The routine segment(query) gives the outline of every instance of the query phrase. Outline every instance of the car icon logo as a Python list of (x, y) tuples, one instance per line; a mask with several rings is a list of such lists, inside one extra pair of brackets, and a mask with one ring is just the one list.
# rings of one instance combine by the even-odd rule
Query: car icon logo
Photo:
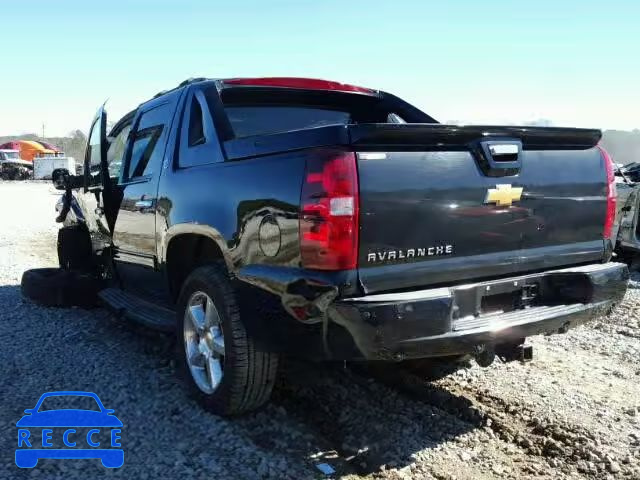
[[(113, 409), (106, 409), (97, 395), (91, 392), (75, 391), (46, 392), (39, 399), (34, 408), (25, 410), (25, 415), (17, 422), (18, 432), (18, 447), (15, 452), (15, 464), (21, 468), (34, 468), (40, 458), (63, 459), (100, 459), (103, 466), (109, 468), (120, 468), (124, 462), (124, 453), (120, 441), (123, 424), (114, 414)], [(66, 403), (82, 404), (84, 408), (65, 408)], [(58, 408), (51, 408), (52, 404)]]

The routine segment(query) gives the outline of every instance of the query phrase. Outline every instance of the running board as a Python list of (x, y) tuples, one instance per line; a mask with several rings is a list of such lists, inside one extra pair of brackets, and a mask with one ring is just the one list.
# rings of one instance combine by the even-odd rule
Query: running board
[(176, 330), (175, 312), (169, 309), (154, 304), (122, 290), (118, 288), (107, 288), (98, 292), (98, 296), (109, 310), (113, 311), (117, 316), (126, 318), (133, 321), (153, 329), (161, 331), (172, 332)]

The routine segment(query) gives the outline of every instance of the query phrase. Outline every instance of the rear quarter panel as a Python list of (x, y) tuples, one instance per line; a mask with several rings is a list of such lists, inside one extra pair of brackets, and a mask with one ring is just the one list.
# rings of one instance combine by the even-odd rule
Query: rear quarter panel
[[(305, 168), (304, 153), (296, 152), (232, 162), (223, 162), (169, 171), (161, 178), (158, 200), (158, 221), (157, 226), (162, 248), (161, 259), (166, 255), (166, 247), (173, 236), (185, 232), (208, 231), (218, 244), (224, 255), (228, 267), (233, 272), (249, 264), (274, 264), (282, 266), (299, 266), (298, 218), (301, 184)], [(260, 227), (267, 220), (270, 225), (262, 228), (262, 246)]]
[[(157, 233), (159, 237), (161, 269), (166, 270), (166, 250), (173, 238), (183, 233), (193, 233), (207, 236), (216, 242), (222, 252), (229, 272), (234, 280), (233, 284), (246, 330), (263, 349), (322, 358), (324, 354), (319, 316), (330, 300), (336, 296), (338, 285), (349, 284), (349, 272), (322, 273), (306, 271), (300, 267), (299, 228), (299, 207), (301, 187), (305, 169), (305, 152), (293, 152), (284, 154), (206, 165), (167, 172), (161, 179), (157, 212)], [(267, 221), (268, 227), (259, 228)]]

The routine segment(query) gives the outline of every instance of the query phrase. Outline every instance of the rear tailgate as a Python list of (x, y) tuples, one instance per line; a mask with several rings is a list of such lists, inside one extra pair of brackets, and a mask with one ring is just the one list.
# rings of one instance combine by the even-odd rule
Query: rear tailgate
[(607, 210), (607, 177), (604, 160), (596, 145), (602, 134), (597, 130), (527, 127), (459, 127), (442, 125), (377, 124), (349, 126), (350, 142), (357, 152), (360, 193), (359, 277), (366, 292), (397, 290), (478, 279), (598, 261), (604, 258), (603, 227)]

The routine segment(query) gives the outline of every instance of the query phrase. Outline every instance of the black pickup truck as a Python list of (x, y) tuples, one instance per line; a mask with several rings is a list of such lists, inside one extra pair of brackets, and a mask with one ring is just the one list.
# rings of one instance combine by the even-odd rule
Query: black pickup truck
[(57, 172), (53, 182), (66, 191), (60, 204), (58, 252), (63, 269), (88, 272), (99, 284), (99, 299), (124, 316), (155, 328), (178, 331), (178, 364), (193, 392), (207, 408), (224, 415), (253, 409), (269, 399), (280, 354), (300, 355), (311, 359), (403, 361), (432, 357), (475, 356), (485, 365), (496, 356), (509, 360), (526, 355), (525, 337), (561, 332), (608, 311), (625, 293), (628, 273), (625, 265), (609, 262), (612, 252), (611, 232), (615, 217), (615, 186), (611, 159), (598, 145), (602, 132), (588, 129), (444, 125), (390, 93), (328, 81), (296, 78), (196, 79), (159, 94), (119, 120), (107, 135), (105, 109), (100, 109), (91, 127), (83, 177)]

